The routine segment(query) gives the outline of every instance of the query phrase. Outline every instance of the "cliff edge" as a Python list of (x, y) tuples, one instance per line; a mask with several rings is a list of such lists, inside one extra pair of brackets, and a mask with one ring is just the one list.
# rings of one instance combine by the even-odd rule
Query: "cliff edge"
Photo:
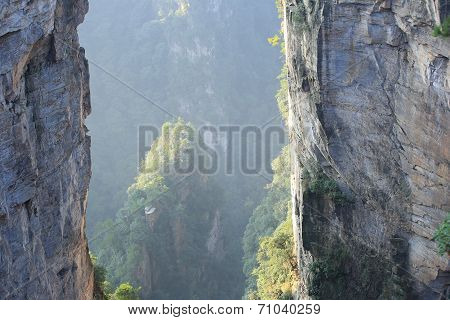
[(89, 256), (85, 231), (85, 212), (88, 186), (91, 174), (90, 157), (90, 141), (84, 121), (90, 110), (88, 65), (83, 50), (79, 46), (76, 27), (81, 23), (88, 8), (87, 0), (18, 0), (14, 1), (0, 1), (0, 259), (0, 299), (91, 299), (93, 294), (93, 271)]
[(327, 299), (426, 298), (445, 298), (449, 295), (450, 273), (448, 256), (440, 256), (433, 238), (434, 232), (450, 211), (449, 182), (449, 144), (450, 107), (449, 64), (450, 38), (432, 37), (432, 29), (449, 14), (445, 1), (431, 0), (282, 0), (289, 84), (289, 124), (293, 164), (293, 214), (295, 223), (301, 280), (298, 296)]

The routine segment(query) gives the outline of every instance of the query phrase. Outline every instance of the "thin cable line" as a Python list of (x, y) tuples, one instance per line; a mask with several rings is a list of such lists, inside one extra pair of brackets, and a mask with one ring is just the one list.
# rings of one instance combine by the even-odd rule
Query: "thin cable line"
[[(146, 206), (159, 199), (163, 197), (170, 191), (175, 191), (172, 189), (177, 187), (188, 178), (192, 176), (192, 174), (185, 176), (177, 182), (167, 188), (168, 189), (151, 200), (147, 202), (131, 212), (127, 215), (124, 216), (124, 218), (128, 218), (135, 214), (146, 207)], [(95, 242), (97, 240), (102, 236), (110, 231), (114, 228), (122, 223), (122, 221), (121, 221), (114, 224), (107, 229), (102, 231), (98, 234), (94, 235), (92, 238), (88, 239), (88, 242), (91, 243)]]
[[(169, 191), (173, 191), (173, 188), (177, 187), (184, 181), (188, 178), (192, 176), (192, 174), (185, 176), (177, 182), (172, 185), (165, 191), (154, 198), (150, 201), (138, 208), (133, 211), (127, 216), (124, 217), (129, 217), (134, 214), (141, 210), (151, 203), (157, 200), (166, 195)], [(31, 283), (50, 271), (51, 271), (52, 267), (53, 266), (49, 266), (26, 282), (14, 289), (0, 300), (6, 300), (11, 296), (18, 292)], [(113, 225), (106, 230), (101, 232), (90, 239), (87, 240), (91, 243), (97, 240), (102, 236), (106, 234), (122, 222), (118, 222)], [(79, 250), (85, 247), (79, 247), (78, 250)], [(53, 270), (55, 273), (57, 271)]]
[[(164, 107), (157, 103), (142, 92), (120, 78), (99, 64), (94, 61), (89, 57), (88, 63), (94, 66), (103, 72), (107, 75), (121, 84), (131, 91), (133, 92), (148, 102), (167, 115), (168, 115), (176, 120), (178, 118), (174, 114), (169, 111)], [(70, 49), (78, 53), (80, 49), (62, 40), (54, 38), (55, 40)]]
[(132, 86), (109, 71), (95, 62), (90, 59), (89, 58), (89, 63), (96, 67), (112, 78), (117, 81), (130, 90), (135, 93), (148, 102), (149, 102), (158, 109), (171, 117), (176, 120), (178, 116), (176, 116), (170, 112), (168, 110), (157, 103), (140, 91), (136, 89)]

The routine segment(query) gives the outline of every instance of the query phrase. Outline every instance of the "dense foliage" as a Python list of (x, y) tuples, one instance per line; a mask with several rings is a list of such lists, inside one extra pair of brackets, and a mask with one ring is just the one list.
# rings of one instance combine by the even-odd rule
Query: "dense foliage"
[[(166, 122), (180, 116), (196, 125), (261, 125), (276, 115), (276, 102), (274, 96), (277, 86), (276, 76), (281, 66), (278, 52), (266, 44), (266, 39), (280, 27), (272, 1), (248, 0), (207, 1), (201, 0), (92, 0), (85, 22), (80, 27), (80, 40), (91, 62), (90, 79), (93, 109), (87, 123), (92, 137), (92, 157), (93, 173), (89, 193), (87, 227), (90, 247), (108, 271), (108, 276), (114, 286), (127, 281), (142, 288), (141, 294), (144, 298), (149, 296), (145, 282), (150, 270), (158, 270), (167, 265), (167, 275), (151, 272), (152, 283), (156, 285), (150, 297), (180, 297), (172, 292), (176, 290), (159, 284), (168, 279), (171, 284), (178, 281), (173, 275), (193, 278), (189, 285), (199, 288), (201, 283), (207, 283), (202, 290), (187, 289), (185, 297), (193, 298), (200, 297), (238, 299), (243, 296), (244, 286), (242, 237), (250, 216), (263, 195), (265, 181), (257, 176), (244, 176), (237, 172), (230, 176), (223, 175), (203, 180), (196, 175), (180, 182), (181, 176), (160, 174), (141, 174), (135, 181), (138, 162), (138, 127), (145, 124), (160, 127)], [(180, 238), (186, 241), (186, 252), (200, 249), (192, 257), (199, 267), (208, 256), (208, 267), (201, 270), (181, 270), (182, 259), (172, 267), (174, 256), (168, 253), (174, 246), (173, 229), (179, 228), (184, 232), (200, 235)], [(209, 231), (215, 219), (219, 221), (223, 249), (218, 248), (220, 259), (210, 259), (204, 248), (206, 244), (198, 245)], [(158, 196), (158, 204), (164, 211), (151, 233), (147, 233), (144, 202)], [(221, 209), (211, 222), (199, 217), (211, 211), (212, 201)], [(237, 151), (233, 160), (240, 163), (241, 155)], [(195, 202), (205, 200), (204, 209)], [(159, 261), (156, 266), (150, 264), (157, 256)], [(201, 221), (195, 228), (192, 222), (196, 219)], [(217, 272), (212, 272), (214, 263), (218, 265)], [(186, 196), (187, 190), (199, 190)], [(237, 141), (234, 151), (240, 150)]]
[(225, 235), (232, 227), (223, 212), (226, 208), (223, 199), (224, 192), (215, 179), (195, 173), (188, 175), (181, 175), (172, 170), (176, 166), (182, 166), (189, 161), (189, 151), (196, 147), (192, 140), (194, 127), (179, 119), (176, 123), (164, 123), (161, 137), (156, 140), (146, 158), (142, 171), (136, 178), (135, 182), (128, 190), (128, 201), (115, 220), (106, 221), (98, 232), (102, 235), (98, 240), (98, 260), (106, 267), (112, 286), (120, 286), (120, 283), (127, 282), (142, 287), (141, 297), (151, 299), (220, 299), (240, 295), (240, 287), (235, 285), (241, 281), (232, 266), (241, 253), (225, 242)]
[(290, 160), (289, 150), (286, 146), (279, 157), (273, 161), (272, 166), (274, 171), (273, 182), (267, 186), (267, 193), (261, 204), (254, 210), (244, 235), (243, 245), (244, 249), (244, 272), (247, 277), (246, 297), (250, 299), (283, 299), (292, 296), (292, 291), (295, 286), (296, 278), (296, 267), (293, 238), (292, 225), (288, 217), (290, 209)]
[(434, 238), (437, 244), (440, 256), (441, 255), (450, 254), (450, 213), (449, 213), (446, 218), (438, 228), (435, 233)]
[(291, 218), (287, 218), (274, 232), (271, 236), (265, 237), (261, 239), (257, 256), (258, 267), (253, 270), (252, 274), (257, 280), (257, 291), (252, 293), (255, 296), (249, 298), (255, 298), (267, 300), (277, 300), (275, 299), (288, 300), (293, 299), (297, 282), (298, 275), (297, 264), (297, 258), (294, 252), (294, 243), (293, 230)]
[[(246, 291), (244, 299), (290, 299), (294, 297), (297, 280), (297, 264), (294, 252), (294, 242), (292, 224), (290, 217), (290, 172), (291, 168), (290, 161), (289, 147), (285, 146), (278, 157), (272, 163), (272, 168), (274, 172), (272, 183), (266, 187), (267, 192), (261, 203), (253, 212), (246, 229), (243, 240), (244, 256), (244, 272), (246, 276)], [(284, 65), (278, 78), (280, 84), (276, 96), (279, 111), (284, 122), (288, 122), (288, 91), (287, 66)], [(279, 46), (283, 57), (285, 52), (284, 36), (281, 29), (278, 34), (267, 40), (273, 46)], [(281, 1), (277, 0), (276, 3), (280, 19), (283, 14), (283, 5)]]
[[(136, 175), (137, 157), (137, 129), (139, 125), (153, 125), (159, 127), (165, 122), (174, 120), (169, 114), (180, 116), (196, 125), (203, 124), (222, 125), (226, 124), (243, 125), (264, 123), (276, 113), (276, 103), (273, 95), (277, 87), (276, 76), (280, 68), (278, 53), (267, 45), (266, 38), (279, 28), (279, 22), (272, 1), (248, 0), (207, 1), (201, 0), (97, 0), (91, 2), (86, 20), (80, 27), (80, 38), (91, 62), (103, 68), (90, 68), (93, 111), (87, 122), (92, 138), (92, 155), (93, 173), (89, 193), (87, 225), (89, 235), (93, 236), (94, 226), (114, 216), (127, 199), (126, 191)], [(254, 208), (241, 212), (244, 202), (256, 204), (259, 200), (252, 190), (262, 190), (264, 182), (258, 177), (233, 178), (228, 177), (224, 184), (235, 186), (227, 192), (231, 198), (228, 202), (239, 201), (229, 214), (234, 214), (236, 235), (234, 239), (239, 244), (248, 218)], [(152, 102), (169, 112), (160, 111)], [(107, 74), (102, 69), (109, 71), (114, 77)], [(131, 90), (123, 82), (135, 89)]]
[(323, 171), (314, 167), (309, 169), (309, 171), (305, 171), (304, 181), (306, 182), (306, 190), (313, 193), (317, 195), (326, 195), (330, 198), (337, 204), (343, 204), (350, 201), (343, 193), (340, 189), (336, 181), (327, 176)]
[(97, 257), (92, 254), (90, 254), (91, 261), (93, 265), (94, 269), (94, 300), (139, 300), (140, 298), (139, 293), (141, 289), (140, 287), (138, 288), (133, 287), (130, 283), (123, 283), (119, 284), (115, 290), (112, 289), (111, 285), (107, 280), (107, 271), (103, 266), (99, 265)]
[(335, 250), (330, 250), (326, 252), (321, 259), (316, 261), (310, 265), (311, 280), (308, 294), (313, 298), (317, 299), (322, 298), (339, 299), (339, 294), (343, 293), (348, 283), (345, 271), (345, 264), (348, 254), (343, 247), (339, 247)]
[(111, 300), (139, 300), (139, 296), (140, 288), (135, 288), (129, 283), (123, 283), (118, 286), (114, 292), (109, 295), (108, 299)]

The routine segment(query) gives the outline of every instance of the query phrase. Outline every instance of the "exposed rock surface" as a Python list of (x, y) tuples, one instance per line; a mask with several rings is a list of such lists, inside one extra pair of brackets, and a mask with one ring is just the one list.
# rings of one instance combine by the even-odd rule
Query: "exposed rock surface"
[(90, 110), (87, 63), (78, 43), (77, 28), (87, 11), (88, 5), (86, 0), (0, 0), (0, 299), (92, 299), (93, 275), (85, 234), (85, 214), (87, 193), (90, 176), (90, 141), (84, 121)]
[[(449, 181), (450, 70), (449, 65), (450, 39), (432, 37), (432, 27), (440, 22), (438, 1), (420, 0), (286, 0), (284, 4), (285, 15), (284, 24), (289, 75), (290, 131), (294, 161), (293, 196), (301, 279), (300, 297), (367, 298), (438, 298), (447, 295), (450, 278), (448, 257), (439, 257), (433, 237), (434, 232), (450, 210)], [(308, 184), (314, 171), (322, 171), (337, 184), (348, 200), (334, 202), (331, 195), (311, 191)], [(339, 260), (332, 277), (328, 277), (319, 266), (328, 259)]]

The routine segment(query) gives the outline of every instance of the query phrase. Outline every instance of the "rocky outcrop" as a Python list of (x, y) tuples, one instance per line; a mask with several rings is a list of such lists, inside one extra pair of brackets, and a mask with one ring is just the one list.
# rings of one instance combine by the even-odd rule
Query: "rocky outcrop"
[(93, 274), (85, 234), (85, 214), (87, 193), (90, 176), (90, 141), (84, 121), (90, 110), (88, 69), (83, 50), (79, 46), (76, 27), (81, 23), (88, 9), (87, 0), (17, 0), (13, 1), (0, 1), (0, 299), (91, 299), (93, 292)]
[(420, 0), (285, 0), (284, 5), (284, 29), (287, 52), (290, 109), (289, 122), (293, 159), (293, 202), (301, 277), (300, 296), (323, 298), (441, 298), (448, 292), (450, 273), (448, 257), (439, 256), (432, 235), (450, 210), (449, 183), (449, 150), (450, 100), (449, 65), (450, 43), (448, 38), (432, 37), (432, 27), (440, 22), (439, 1)]

